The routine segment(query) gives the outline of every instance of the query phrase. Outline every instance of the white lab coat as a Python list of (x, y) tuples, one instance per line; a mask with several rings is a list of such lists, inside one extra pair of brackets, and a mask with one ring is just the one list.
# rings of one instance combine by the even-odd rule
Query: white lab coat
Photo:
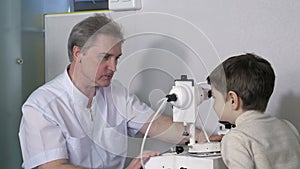
[(22, 107), (23, 114), (20, 126), (19, 136), (23, 158), (23, 167), (26, 169), (33, 168), (44, 163), (58, 159), (68, 159), (71, 164), (89, 168), (121, 169), (124, 165), (127, 151), (127, 135), (134, 136), (153, 112), (147, 105), (143, 103), (134, 95), (130, 95), (126, 89), (118, 81), (113, 81), (109, 87), (102, 88), (98, 88), (94, 97), (91, 109), (86, 108), (88, 99), (74, 86), (70, 79), (66, 70), (64, 73), (34, 91)]

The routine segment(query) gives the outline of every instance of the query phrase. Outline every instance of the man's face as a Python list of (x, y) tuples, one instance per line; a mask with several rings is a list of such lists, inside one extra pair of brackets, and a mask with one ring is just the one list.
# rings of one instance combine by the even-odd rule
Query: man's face
[(110, 35), (98, 34), (95, 41), (93, 44), (85, 53), (81, 54), (81, 62), (80, 60), (82, 74), (84, 78), (90, 86), (105, 87), (109, 85), (116, 69), (117, 64), (118, 60), (122, 53), (121, 48), (121, 40)]

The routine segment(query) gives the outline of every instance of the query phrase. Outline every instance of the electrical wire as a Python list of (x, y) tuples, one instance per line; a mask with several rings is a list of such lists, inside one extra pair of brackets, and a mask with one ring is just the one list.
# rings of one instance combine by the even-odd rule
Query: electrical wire
[(141, 164), (143, 169), (146, 169), (145, 166), (143, 159), (143, 153), (146, 140), (148, 134), (150, 130), (151, 126), (153, 122), (156, 118), (156, 117), (161, 111), (161, 110), (165, 108), (167, 102), (167, 98), (164, 98), (162, 99), (158, 102), (162, 102), (160, 106), (157, 110), (153, 117), (152, 118), (148, 126), (143, 138), (141, 146), (140, 155)]
[[(197, 104), (196, 109), (197, 117), (200, 121), (200, 123), (203, 133), (204, 131), (205, 139), (208, 141), (206, 142), (210, 142), (210, 140), (204, 126), (204, 124), (200, 116), (199, 104), (198, 106)], [(201, 85), (206, 85), (210, 86), (206, 83), (208, 82), (198, 82), (197, 84), (198, 86), (197, 87)]]
[(206, 131), (204, 127), (203, 121), (202, 120), (199, 114), (199, 106), (196, 107), (197, 111), (196, 109), (198, 119), (200, 120), (201, 127), (203, 132), (204, 132), (205, 137), (208, 143), (209, 141), (210, 143), (210, 140)]

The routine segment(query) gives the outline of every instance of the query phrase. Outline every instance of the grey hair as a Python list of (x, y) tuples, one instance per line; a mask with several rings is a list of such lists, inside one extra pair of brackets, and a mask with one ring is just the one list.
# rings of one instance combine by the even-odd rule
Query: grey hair
[(94, 41), (96, 36), (99, 34), (103, 34), (112, 36), (116, 38), (120, 39), (120, 41), (123, 41), (123, 34), (121, 26), (117, 23), (103, 14), (96, 14), (93, 16), (91, 16), (83, 20), (74, 26), (69, 36), (68, 43), (68, 51), (69, 61), (72, 62), (73, 60), (73, 47), (76, 46), (80, 47), (83, 51), (84, 52), (88, 49)]

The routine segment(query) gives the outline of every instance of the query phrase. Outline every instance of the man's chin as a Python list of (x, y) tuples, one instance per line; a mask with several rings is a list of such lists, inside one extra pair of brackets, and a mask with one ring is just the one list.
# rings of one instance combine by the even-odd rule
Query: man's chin
[(96, 82), (96, 86), (99, 87), (108, 87), (109, 86), (111, 82), (109, 81), (102, 82), (104, 81), (97, 83)]

